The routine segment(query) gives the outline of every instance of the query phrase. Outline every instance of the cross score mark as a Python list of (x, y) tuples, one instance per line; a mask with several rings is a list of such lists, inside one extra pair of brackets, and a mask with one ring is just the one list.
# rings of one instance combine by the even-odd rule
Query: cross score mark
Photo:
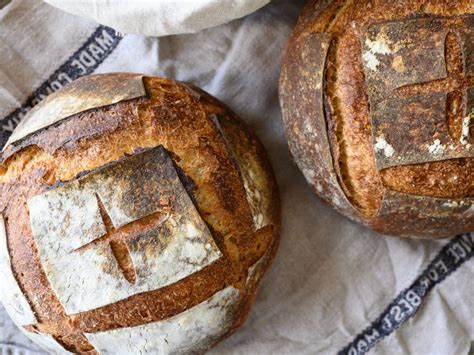
[[(395, 93), (404, 96), (410, 96), (430, 92), (447, 92), (447, 105), (446, 109), (448, 130), (450, 135), (453, 139), (460, 136), (459, 140), (464, 144), (463, 139), (467, 139), (462, 134), (463, 108), (466, 104), (467, 98), (467, 88), (474, 86), (474, 76), (469, 76), (465, 74), (465, 67), (463, 55), (459, 39), (457, 35), (452, 32), (448, 32), (445, 42), (445, 58), (447, 77), (443, 79), (435, 80), (429, 82), (406, 85), (395, 90)], [(448, 51), (451, 46), (453, 51)]]
[(95, 193), (98, 204), (100, 214), (106, 230), (104, 235), (76, 249), (75, 251), (80, 251), (91, 247), (98, 242), (109, 242), (114, 257), (125, 278), (129, 283), (134, 284), (137, 278), (137, 274), (130, 251), (125, 240), (130, 235), (134, 235), (134, 229), (140, 228), (140, 232), (149, 229), (155, 229), (166, 220), (166, 213), (171, 211), (171, 204), (169, 198), (164, 198), (162, 202), (160, 200), (160, 210), (141, 219), (129, 223), (119, 228), (115, 228), (111, 218), (107, 212), (105, 207), (99, 196)]

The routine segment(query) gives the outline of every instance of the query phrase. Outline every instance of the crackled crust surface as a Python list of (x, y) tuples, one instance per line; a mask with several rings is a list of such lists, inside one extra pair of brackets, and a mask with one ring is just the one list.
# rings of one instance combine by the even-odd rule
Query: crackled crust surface
[[(4, 153), (0, 176), (0, 206), (6, 222), (6, 232), (13, 271), (38, 320), (30, 329), (53, 335), (66, 349), (76, 352), (95, 352), (83, 333), (143, 324), (172, 317), (204, 301), (220, 290), (231, 285), (240, 291), (241, 296), (229, 335), (242, 323), (253, 302), (259, 281), (272, 259), (277, 247), (280, 218), (279, 202), (276, 184), (264, 150), (258, 141), (232, 112), (214, 98), (192, 86), (166, 79), (144, 77), (147, 96), (79, 113), (28, 137), (14, 146), (8, 147)], [(202, 217), (210, 229), (216, 244), (224, 256), (203, 269), (171, 285), (152, 291), (139, 294), (94, 310), (72, 315), (67, 315), (48, 282), (31, 232), (26, 201), (58, 183), (71, 181), (79, 175), (138, 152), (142, 149), (159, 146), (163, 146), (171, 156), (183, 183)], [(253, 283), (246, 284), (247, 270), (265, 255), (265, 261)], [(155, 222), (159, 215), (152, 215), (135, 224), (126, 232), (133, 234)], [(254, 210), (262, 214), (268, 223), (262, 228), (255, 228)], [(248, 203), (249, 184), (258, 190), (259, 197)], [(245, 176), (251, 174), (253, 180), (244, 184)]]
[[(362, 40), (365, 30), (373, 24), (419, 17), (451, 17), (455, 19), (459, 16), (474, 13), (474, 5), (468, 1), (454, 1), (426, 0), (393, 2), (384, 0), (355, 1), (351, 0), (317, 1), (310, 0), (306, 5), (291, 38), (284, 65), (282, 79), (280, 83), (282, 102), (291, 147), (297, 134), (292, 126), (294, 120), (301, 119), (295, 112), (295, 107), (304, 107), (304, 103), (296, 101), (290, 104), (289, 83), (292, 79), (289, 68), (299, 65), (298, 61), (311, 59), (297, 59), (293, 52), (303, 51), (303, 43), (316, 34), (326, 34), (330, 40), (325, 63), (324, 80), (324, 110), (334, 167), (338, 182), (354, 210), (336, 205), (340, 210), (356, 219), (362, 218), (369, 225), (379, 212), (387, 190), (413, 195), (440, 198), (464, 199), (474, 197), (473, 158), (465, 158), (390, 167), (381, 170), (377, 169), (372, 135), (371, 110), (368, 94), (367, 81), (364, 70)], [(448, 31), (446, 46), (448, 71), (462, 70), (463, 63), (452, 56), (460, 52), (459, 41)], [(448, 98), (453, 103), (447, 109), (447, 117), (450, 133), (457, 138), (461, 133), (462, 120), (454, 120), (451, 112), (462, 109), (459, 98)], [(329, 203), (334, 204), (316, 180), (315, 188)], [(416, 94), (420, 89), (410, 90), (403, 88), (410, 95)], [(449, 90), (455, 87), (456, 82), (452, 81), (447, 84)], [(430, 89), (443, 91), (434, 84)], [(457, 82), (465, 80), (458, 76)], [(394, 230), (385, 230), (394, 235)]]

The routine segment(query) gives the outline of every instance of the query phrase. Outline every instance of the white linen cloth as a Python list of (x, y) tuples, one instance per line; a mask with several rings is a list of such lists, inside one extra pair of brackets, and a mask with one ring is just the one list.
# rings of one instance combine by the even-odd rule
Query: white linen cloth
[(159, 36), (184, 33), (193, 33), (209, 27), (215, 26), (246, 15), (253, 12), (269, 2), (271, 0), (43, 0), (69, 13), (90, 18), (101, 24), (109, 26), (124, 33), (131, 33), (152, 36)]
[[(15, 123), (28, 108), (49, 92), (58, 88), (73, 78), (92, 72), (130, 71), (171, 77), (196, 84), (225, 102), (252, 127), (262, 140), (270, 155), (279, 183), (283, 205), (283, 227), (280, 248), (274, 263), (266, 276), (250, 316), (242, 328), (210, 352), (217, 354), (360, 354), (370, 351), (375, 354), (467, 354), (474, 335), (474, 295), (473, 234), (440, 241), (399, 239), (380, 235), (343, 217), (321, 202), (311, 190), (293, 162), (285, 141), (278, 101), (277, 86), (282, 53), (303, 1), (276, 0), (250, 16), (196, 34), (154, 38), (132, 35), (122, 36), (89, 20), (70, 15), (37, 0), (15, 0), (0, 12), (0, 119), (4, 140)], [(41, 351), (16, 330), (2, 309), (0, 313), (0, 353), (37, 354)]]

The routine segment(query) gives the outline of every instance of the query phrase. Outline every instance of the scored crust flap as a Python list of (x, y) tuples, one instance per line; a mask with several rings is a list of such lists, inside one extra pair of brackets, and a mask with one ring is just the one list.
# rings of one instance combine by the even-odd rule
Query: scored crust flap
[[(466, 84), (458, 83), (453, 85), (451, 77), (456, 74), (447, 72), (448, 61), (466, 59), (460, 74), (467, 83), (471, 65), (472, 49), (465, 37), (474, 35), (474, 31), (469, 27), (474, 17), (467, 15), (455, 20), (432, 18), (418, 18), (375, 24), (368, 27), (361, 39), (363, 48), (364, 69), (367, 80), (367, 87), (370, 100), (372, 129), (377, 168), (381, 170), (388, 167), (460, 158), (474, 157), (474, 152), (465, 133), (461, 139), (452, 136), (446, 117), (448, 110), (448, 93), (457, 89), (466, 96)], [(447, 43), (447, 33), (452, 33), (460, 48), (460, 53), (455, 53), (454, 48)], [(464, 116), (455, 119), (463, 120)]]
[[(83, 177), (28, 200), (32, 233), (40, 252), (42, 264), (48, 272), (47, 276), (54, 290), (68, 314), (83, 312), (101, 307), (140, 293), (164, 287), (204, 268), (222, 256), (209, 231), (180, 181), (171, 161), (163, 147), (159, 146), (92, 172)], [(122, 243), (122, 252), (118, 255), (112, 243)], [(126, 273), (129, 269), (135, 274), (134, 280), (129, 280)], [(121, 263), (124, 257), (131, 261), (127, 264)]]
[(412, 195), (394, 191), (387, 190), (384, 195), (381, 206), (374, 225), (381, 230), (399, 230), (401, 235), (412, 235), (416, 234), (428, 236), (440, 236), (444, 237), (451, 234), (456, 234), (453, 231), (460, 233), (467, 230), (474, 230), (474, 198), (452, 199), (438, 198)]
[(20, 330), (29, 338), (46, 350), (52, 353), (70, 354), (70, 352), (66, 351), (51, 335), (32, 331), (27, 327), (38, 322), (37, 319), (28, 301), (17, 283), (12, 267), (7, 244), (7, 239), (5, 227), (5, 220), (0, 213), (0, 278), (1, 282), (0, 297), (0, 304), (3, 304), (7, 313)]
[(232, 328), (234, 314), (238, 309), (240, 298), (240, 291), (231, 285), (216, 293), (210, 298), (183, 312), (167, 319), (138, 326), (121, 328), (95, 333), (86, 333), (86, 337), (99, 353), (114, 353), (131, 354), (136, 353), (138, 348), (145, 353), (176, 354), (196, 354), (203, 353)]
[(143, 75), (130, 73), (115, 73), (112, 75), (102, 74), (92, 75), (78, 79), (61, 90), (50, 95), (27, 113), (9, 138), (3, 149), (3, 152), (9, 146), (18, 142), (29, 135), (37, 132), (75, 114), (91, 109), (106, 106), (126, 100), (142, 97), (146, 95), (146, 91), (143, 82)]
[(351, 215), (354, 219), (359, 220), (359, 214), (349, 202), (340, 185), (336, 173), (328, 136), (324, 110), (324, 79), (326, 59), (331, 41), (331, 35), (322, 33), (311, 33), (297, 39), (296, 43), (290, 45), (300, 48), (288, 48), (280, 84), (280, 97), (289, 145), (296, 162), (310, 184), (315, 185), (318, 193), (329, 202), (346, 214)]
[[(273, 178), (267, 171), (272, 168), (264, 163), (267, 162), (263, 149), (255, 138), (250, 135), (242, 124), (236, 120), (232, 121), (219, 114), (213, 114), (210, 118), (221, 135), (239, 171), (246, 194), (247, 200), (253, 219), (255, 231), (266, 226), (274, 224), (275, 212), (279, 208), (272, 199), (273, 194), (275, 193), (276, 183)], [(255, 152), (249, 151), (248, 146), (252, 146)]]

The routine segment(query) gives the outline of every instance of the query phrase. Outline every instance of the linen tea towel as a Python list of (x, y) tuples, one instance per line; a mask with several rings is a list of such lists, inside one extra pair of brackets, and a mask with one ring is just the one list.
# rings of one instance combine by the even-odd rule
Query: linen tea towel
[[(282, 53), (303, 1), (277, 0), (248, 17), (194, 34), (156, 38), (118, 34), (115, 30), (63, 12), (48, 5), (34, 0), (15, 0), (0, 11), (0, 106), (1, 138), (4, 143), (13, 128), (29, 109), (47, 95), (80, 76), (92, 73), (116, 71), (130, 71), (172, 77), (194, 83), (222, 100), (250, 125), (262, 140), (270, 155), (278, 180), (283, 203), (283, 228), (279, 252), (263, 283), (257, 301), (249, 319), (237, 333), (210, 352), (217, 354), (310, 354), (321, 353), (362, 354), (368, 352), (376, 354), (410, 353), (415, 354), (467, 354), (474, 335), (474, 297), (473, 234), (464, 235), (441, 241), (406, 240), (381, 236), (342, 217), (317, 199), (292, 161), (283, 132), (277, 93), (277, 84)], [(2, 309), (0, 313), (0, 353), (15, 349), (16, 353), (35, 354), (42, 351), (17, 331)]]

